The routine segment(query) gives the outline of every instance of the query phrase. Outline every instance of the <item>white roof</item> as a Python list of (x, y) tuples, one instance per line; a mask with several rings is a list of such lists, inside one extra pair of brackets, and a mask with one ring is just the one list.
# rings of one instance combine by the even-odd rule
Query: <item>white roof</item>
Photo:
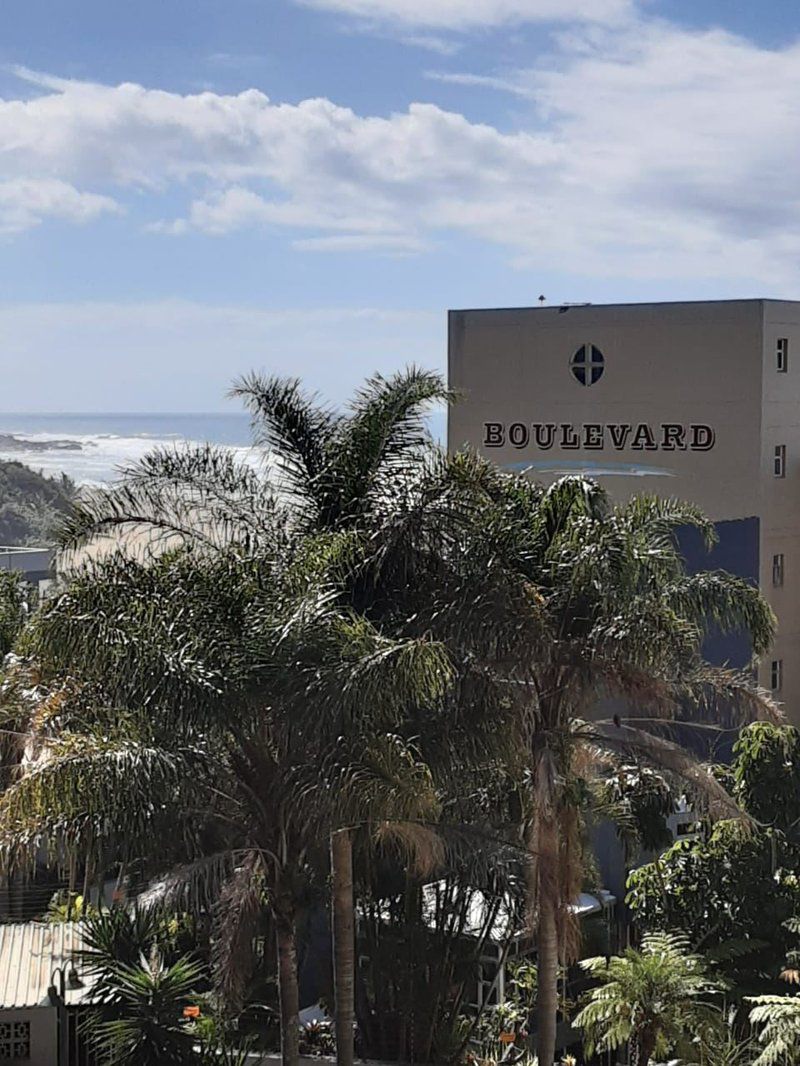
[(611, 893), (604, 889), (598, 891), (598, 897), (587, 893), (581, 892), (578, 897), (570, 906), (572, 913), (580, 917), (600, 912), (600, 911), (616, 902), (616, 898)]
[(0, 1009), (25, 1008), (51, 1005), (47, 992), (53, 982), (52, 975), (57, 966), (63, 968), (68, 975), (73, 966), (85, 987), (75, 990), (66, 989), (66, 1004), (75, 1005), (84, 1000), (94, 980), (86, 975), (79, 961), (72, 956), (83, 947), (81, 923), (31, 923), (0, 924)]
[[(481, 934), (487, 921), (491, 917), (493, 904), (490, 898), (478, 889), (467, 889), (470, 895), (463, 935), (476, 937)], [(581, 892), (569, 908), (578, 918), (597, 913), (616, 903), (616, 897), (605, 889), (600, 889), (596, 896)], [(514, 928), (513, 915), (508, 901), (502, 900), (494, 913), (494, 918), (488, 931), (488, 940), (496, 943), (505, 940), (513, 931), (519, 935), (524, 931)], [(434, 882), (423, 886), (423, 919), (430, 928), (434, 927), (437, 894), (445, 882)]]

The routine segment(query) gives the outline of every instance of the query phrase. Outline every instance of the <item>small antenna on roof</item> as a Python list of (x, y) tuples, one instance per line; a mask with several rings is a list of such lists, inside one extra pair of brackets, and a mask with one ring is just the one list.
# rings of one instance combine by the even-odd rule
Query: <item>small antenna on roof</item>
[(538, 298), (538, 300), (539, 304), (543, 306), (546, 302), (546, 296), (542, 294)]

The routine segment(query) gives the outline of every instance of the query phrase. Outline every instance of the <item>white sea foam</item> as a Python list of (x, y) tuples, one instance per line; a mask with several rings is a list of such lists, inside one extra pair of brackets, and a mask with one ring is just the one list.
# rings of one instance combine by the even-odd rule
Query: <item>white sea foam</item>
[[(39, 444), (53, 443), (53, 447), (46, 450), (35, 448), (4, 449), (0, 443), (0, 459), (18, 461), (49, 476), (57, 476), (64, 473), (79, 485), (106, 485), (118, 478), (121, 468), (136, 462), (155, 448), (189, 447), (198, 443), (174, 434), (159, 437), (145, 434), (125, 436), (108, 433), (86, 434), (31, 432), (20, 431), (12, 434), (18, 441)], [(259, 453), (249, 446), (219, 446), (227, 448), (243, 462), (256, 465), (260, 460)], [(57, 447), (57, 442), (68, 442), (80, 445), (80, 451)]]

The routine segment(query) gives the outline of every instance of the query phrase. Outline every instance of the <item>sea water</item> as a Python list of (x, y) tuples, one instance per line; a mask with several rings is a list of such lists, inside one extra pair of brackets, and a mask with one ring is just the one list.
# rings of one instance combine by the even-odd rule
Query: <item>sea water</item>
[[(17, 460), (49, 476), (57, 476), (64, 473), (79, 485), (103, 485), (114, 481), (123, 470), (155, 448), (183, 447), (208, 442), (231, 449), (242, 462), (257, 464), (263, 457), (261, 451), (252, 447), (250, 416), (241, 412), (201, 414), (193, 413), (162, 414), (144, 413), (108, 414), (0, 414), (0, 460)], [(444, 436), (445, 415), (436, 411), (430, 418), (430, 427), (433, 438), (441, 442)], [(11, 436), (16, 440), (12, 448), (2, 435)], [(66, 443), (79, 446), (67, 449), (62, 446)]]
[[(236, 412), (203, 414), (0, 414), (0, 459), (17, 460), (48, 475), (66, 474), (78, 484), (107, 484), (119, 476), (120, 472), (155, 448), (169, 448), (209, 442), (231, 448), (246, 462), (255, 458), (251, 444), (249, 415)], [(12, 436), (16, 441), (12, 448), (3, 436)]]

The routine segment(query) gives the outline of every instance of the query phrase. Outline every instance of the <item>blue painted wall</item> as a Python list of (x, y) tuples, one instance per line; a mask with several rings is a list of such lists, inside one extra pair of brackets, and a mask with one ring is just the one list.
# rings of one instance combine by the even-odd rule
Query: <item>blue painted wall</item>
[[(691, 573), (706, 570), (724, 570), (737, 575), (757, 586), (759, 574), (759, 517), (752, 517), (718, 522), (716, 526), (719, 542), (710, 552), (706, 550), (702, 537), (696, 530), (689, 528), (681, 530), (679, 536), (679, 545)], [(743, 633), (726, 635), (711, 631), (704, 645), (704, 653), (707, 660), (716, 665), (728, 664), (734, 667), (744, 667), (750, 662), (751, 648), (748, 638)]]

